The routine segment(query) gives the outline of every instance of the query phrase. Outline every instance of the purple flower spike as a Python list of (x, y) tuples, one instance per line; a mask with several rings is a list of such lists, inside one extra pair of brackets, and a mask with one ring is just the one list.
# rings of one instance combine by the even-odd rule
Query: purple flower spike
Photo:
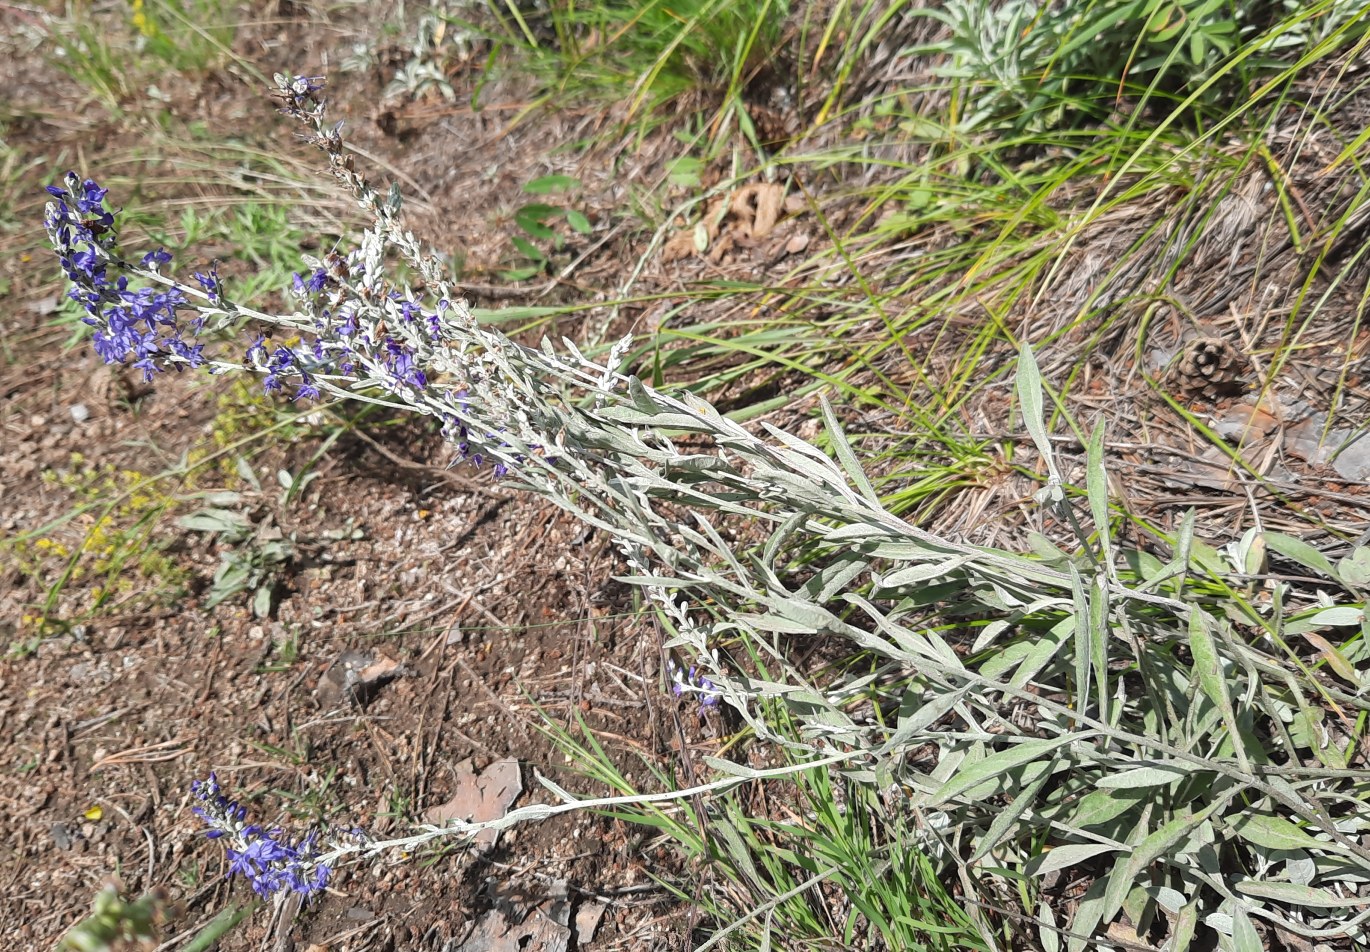
[[(268, 830), (246, 823), (246, 809), (224, 795), (215, 775), (211, 774), (208, 780), (192, 782), (191, 790), (197, 804), (191, 811), (207, 824), (206, 836), (213, 839), (223, 839), (227, 842), (228, 876), (241, 875), (260, 896), (267, 897), (286, 891), (297, 893), (309, 899), (325, 890), (331, 873), (330, 867), (319, 861), (324, 852), (317, 830), (312, 830), (297, 841), (291, 841), (280, 828)], [(347, 835), (355, 841), (365, 841), (365, 834), (355, 829)]]

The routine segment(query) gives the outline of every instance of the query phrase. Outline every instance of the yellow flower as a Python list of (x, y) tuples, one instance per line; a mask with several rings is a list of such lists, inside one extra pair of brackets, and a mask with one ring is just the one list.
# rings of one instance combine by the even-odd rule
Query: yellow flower
[(132, 23), (144, 37), (155, 38), (162, 34), (156, 25), (146, 14), (144, 0), (132, 0)]

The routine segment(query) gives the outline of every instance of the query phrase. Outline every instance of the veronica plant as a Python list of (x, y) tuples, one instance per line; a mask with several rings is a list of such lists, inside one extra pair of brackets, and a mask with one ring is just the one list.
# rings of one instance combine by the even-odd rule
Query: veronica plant
[[(826, 401), (821, 416), (833, 456), (773, 425), (753, 434), (692, 394), (669, 395), (620, 370), (626, 339), (598, 364), (568, 341), (528, 348), (476, 323), (444, 269), (402, 225), (398, 190), (382, 196), (357, 171), (337, 126), (326, 123), (318, 78), (277, 76), (282, 112), (304, 124), (341, 184), (373, 218), (356, 247), (314, 260), (295, 278), (293, 313), (265, 314), (232, 300), (212, 266), (184, 285), (164, 273), (170, 257), (158, 250), (133, 260), (122, 252), (103, 188), (73, 176), (50, 189), (47, 230), (105, 361), (133, 363), (147, 376), (194, 368), (255, 371), (267, 389), (309, 400), (329, 393), (435, 416), (459, 457), (553, 501), (612, 537), (670, 633), (680, 688), (725, 706), (762, 740), (786, 747), (791, 767), (764, 773), (713, 760), (726, 777), (693, 789), (628, 799), (654, 802), (723, 789), (748, 779), (828, 767), (902, 797), (922, 819), (923, 846), (982, 885), (1011, 870), (1013, 889), (1073, 865), (1089, 869), (1094, 884), (1076, 906), (1069, 945), (1078, 950), (1124, 909), (1139, 929), (1164, 916), (1181, 950), (1199, 923), (1223, 936), (1254, 938), (1253, 916), (1306, 939), (1362, 933), (1370, 913), (1340, 896), (1370, 878), (1369, 817), (1362, 774), (1321, 764), (1327, 735), (1308, 728), (1323, 710), (1367, 712), (1366, 691), (1287, 675), (1283, 635), (1365, 617), (1319, 591), (1317, 606), (1296, 618), (1288, 584), (1259, 607), (1231, 598), (1223, 610), (1185, 596), (1201, 544), (1184, 528), (1168, 563), (1112, 547), (1101, 431), (1090, 442), (1086, 493), (1094, 534), (1079, 533), (1085, 551), (1030, 557), (943, 540), (910, 526), (885, 508)], [(322, 854), (314, 841), (287, 842), (249, 827), (212, 782), (196, 790), (204, 816), (235, 839), (235, 863), (260, 887), (317, 890), (337, 857), (474, 833), (481, 825), (456, 824), (381, 843), (348, 842)], [(1023, 349), (1017, 392), (1026, 425), (1050, 475), (1039, 499), (1063, 525), (1078, 524), (1045, 429), (1041, 381), (1029, 350)], [(870, 663), (815, 677), (791, 661), (791, 644), (839, 640)], [(259, 335), (237, 355), (210, 351), (210, 335), (248, 319), (283, 329), (274, 343)], [(502, 827), (568, 810), (624, 804), (624, 799), (578, 801), (549, 783), (568, 803), (524, 807), (484, 826)], [(1318, 570), (1317, 554), (1269, 532), (1264, 543)], [(726, 532), (742, 521), (762, 543), (740, 552)], [(396, 256), (419, 278), (410, 285), (389, 276)], [(1245, 640), (1228, 615), (1267, 633)]]

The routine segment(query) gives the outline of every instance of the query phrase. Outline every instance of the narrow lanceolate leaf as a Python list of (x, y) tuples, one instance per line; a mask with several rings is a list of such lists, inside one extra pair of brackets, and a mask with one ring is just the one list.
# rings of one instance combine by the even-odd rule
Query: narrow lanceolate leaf
[(864, 472), (830, 403), (825, 396), (820, 395), (820, 404), (829, 439), (834, 448), (839, 461), (851, 482), (864, 497), (879, 506), (880, 499)]
[(1053, 774), (1049, 769), (1024, 786), (1007, 808), (997, 813), (968, 863), (972, 865), (991, 853), (1012, 832), (1018, 829), (1017, 824), (1021, 816), (1031, 807), (1037, 805), (1039, 793)]
[(1101, 563), (1111, 569), (1112, 563), (1109, 516), (1108, 483), (1103, 461), (1104, 437), (1105, 426), (1101, 419), (1091, 434), (1087, 450), (1086, 486), (1089, 505), (1097, 536)]
[(1099, 789), (1118, 789), (1123, 790), (1144, 788), (1167, 785), (1185, 779), (1193, 772), (1193, 768), (1187, 765), (1157, 763), (1113, 773), (1106, 774), (1095, 783)]
[(1071, 952), (1083, 952), (1087, 949), (1097, 949), (1097, 944), (1092, 937), (1103, 918), (1104, 907), (1106, 899), (1105, 892), (1107, 881), (1103, 879), (1097, 879), (1091, 885), (1077, 907), (1070, 928), (1070, 937), (1067, 948)]
[(1091, 683), (1090, 646), (1091, 639), (1090, 628), (1091, 615), (1089, 601), (1085, 593), (1082, 579), (1074, 564), (1069, 564), (1069, 569), (1074, 607), (1074, 625), (1075, 711), (1086, 712), (1091, 708), (1089, 699)]
[(1260, 937), (1249, 914), (1239, 906), (1233, 905), (1233, 946), (1234, 952), (1264, 952), (1264, 947)]
[(1232, 825), (1238, 836), (1254, 845), (1275, 850), (1310, 849), (1342, 849), (1339, 845), (1315, 838), (1291, 821), (1274, 815), (1243, 812), (1232, 820)]
[(1189, 622), (1190, 649), (1193, 657), (1193, 677), (1205, 694), (1217, 706), (1231, 741), (1240, 769), (1244, 771), (1250, 771), (1250, 765), (1244, 749), (1235, 714), (1214, 641), (1208, 627), (1211, 621), (1211, 617), (1196, 608), (1191, 612)]
[(1244, 880), (1237, 883), (1236, 888), (1239, 893), (1262, 899), (1268, 899), (1293, 905), (1323, 908), (1345, 908), (1370, 905), (1370, 898), (1340, 897), (1325, 889), (1285, 882), (1268, 882), (1256, 880)]
[(1132, 809), (1137, 808), (1142, 801), (1143, 794), (1116, 794), (1106, 790), (1095, 790), (1081, 798), (1075, 806), (1074, 811), (1062, 818), (1062, 822), (1071, 827), (1087, 828), (1108, 823)]
[(1089, 623), (1089, 656), (1092, 667), (1100, 720), (1111, 723), (1109, 704), (1114, 693), (1108, 679), (1110, 635), (1110, 601), (1105, 578), (1096, 574), (1091, 585)]
[(1015, 744), (955, 773), (940, 787), (931, 794), (924, 806), (930, 809), (941, 805), (981, 784), (1002, 776), (1016, 768), (1045, 758), (1059, 748), (1080, 739), (1080, 735), (1067, 735), (1059, 738), (1030, 740)]
[(1118, 851), (1119, 845), (1093, 843), (1095, 844), (1072, 844), (1056, 847), (1034, 858), (1026, 866), (1024, 871), (1030, 876), (1044, 876), (1052, 872), (1071, 867), (1101, 854)]
[(878, 749), (877, 757), (883, 758), (907, 745), (915, 736), (919, 736), (956, 706), (971, 689), (971, 685), (966, 685), (959, 689), (940, 693), (911, 711), (907, 716), (901, 716), (894, 733), (885, 744)]
[(1060, 487), (1062, 480), (1054, 458), (1045, 423), (1042, 381), (1040, 371), (1030, 346), (1025, 342), (1020, 353), (1016, 385), (1024, 426), (1043, 459), (1048, 471), (1048, 485), (1039, 495), (1039, 501), (1049, 500), (1057, 503), (1065, 498)]
[(1187, 952), (1191, 944), (1196, 931), (1201, 910), (1200, 900), (1196, 899), (1189, 902), (1181, 909), (1174, 922), (1172, 933), (1172, 939), (1169, 949), (1173, 952)]
[(1360, 683), (1359, 673), (1355, 667), (1338, 648), (1323, 636), (1314, 632), (1302, 632), (1302, 637), (1317, 649), (1333, 672), (1353, 686), (1359, 687)]
[(1353, 606), (1345, 605), (1324, 608), (1288, 621), (1283, 629), (1286, 635), (1298, 634), (1327, 627), (1360, 625), (1366, 618), (1364, 610)]

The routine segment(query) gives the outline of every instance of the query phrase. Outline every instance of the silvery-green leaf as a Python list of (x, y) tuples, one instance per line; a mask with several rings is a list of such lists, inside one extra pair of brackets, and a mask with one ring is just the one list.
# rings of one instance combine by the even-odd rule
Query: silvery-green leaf
[(1060, 738), (1027, 740), (1013, 745), (1007, 749), (998, 751), (952, 776), (921, 805), (930, 809), (941, 805), (986, 782), (1002, 777), (1014, 769), (1044, 758), (1066, 744), (1073, 742), (1074, 737), (1068, 736)]
[[(647, 389), (635, 374), (628, 377), (628, 389), (630, 398), (635, 408), (644, 415), (653, 415), (660, 412), (662, 408), (660, 404), (656, 399)], [(544, 349), (550, 353), (550, 344), (544, 340)]]
[(698, 420), (685, 414), (664, 412), (656, 410), (646, 411), (636, 407), (618, 406), (608, 406), (596, 411), (597, 415), (607, 420), (634, 426), (649, 426), (667, 430), (697, 431), (701, 428)]
[(1091, 607), (1085, 593), (1080, 573), (1074, 564), (1069, 564), (1068, 571), (1071, 581), (1074, 620), (1073, 629), (1074, 639), (1075, 711), (1087, 711), (1090, 707), (1090, 693), (1092, 668), (1090, 662), (1090, 633)]
[(273, 599), (272, 586), (264, 585), (257, 589), (253, 602), (253, 614), (259, 619), (265, 619), (270, 615)]
[(805, 586), (805, 590), (816, 604), (826, 604), (850, 587), (851, 582), (869, 569), (870, 561), (858, 555), (850, 554), (827, 566)]
[(1146, 921), (1151, 917), (1154, 900), (1148, 887), (1138, 883), (1129, 892), (1123, 904), (1123, 913), (1131, 923), (1139, 923)]
[(1032, 681), (1061, 650), (1075, 627), (1075, 618), (1067, 617), (1052, 627), (1047, 634), (1035, 643), (1010, 683), (1013, 688), (1022, 688)]
[(1324, 627), (1361, 625), (1366, 618), (1364, 610), (1353, 606), (1334, 606), (1311, 612), (1300, 617), (1287, 620), (1284, 629), (1286, 635), (1314, 631)]
[(1246, 911), (1238, 906), (1233, 906), (1233, 952), (1265, 952), (1262, 941), (1250, 917)]
[(895, 731), (886, 743), (877, 749), (876, 756), (882, 759), (895, 751), (902, 749), (913, 737), (922, 733), (952, 710), (971, 689), (969, 684), (957, 690), (944, 692), (936, 695), (931, 699), (916, 706), (906, 715), (901, 712)]
[(1102, 825), (1110, 822), (1138, 806), (1141, 801), (1141, 794), (1116, 793), (1108, 790), (1097, 789), (1081, 798), (1073, 811), (1062, 817), (1073, 826), (1084, 828)]
[(1159, 906), (1166, 911), (1173, 914), (1179, 912), (1185, 906), (1187, 899), (1183, 893), (1171, 887), (1162, 885), (1156, 889), (1156, 899)]
[(1338, 563), (1334, 576), (1350, 587), (1361, 589), (1370, 587), (1370, 547), (1359, 546), (1348, 557), (1341, 559)]
[(1109, 880), (1099, 878), (1092, 883), (1077, 906), (1069, 928), (1070, 935), (1067, 946), (1068, 952), (1082, 952), (1097, 949), (1098, 943), (1094, 940), (1094, 936), (1103, 919), (1105, 892)]
[(1096, 787), (1105, 790), (1126, 790), (1167, 785), (1184, 780), (1192, 774), (1193, 768), (1187, 765), (1156, 763), (1140, 767), (1105, 774), (1096, 781)]
[(1194, 899), (1186, 904), (1180, 911), (1173, 923), (1171, 940), (1167, 952), (1187, 952), (1195, 934), (1202, 910), (1198, 899)]
[(1305, 851), (1291, 851), (1294, 855), (1285, 860), (1285, 875), (1289, 882), (1298, 885), (1310, 885), (1317, 874), (1317, 864)]
[(1005, 810), (997, 812), (968, 863), (973, 864), (987, 856), (999, 846), (1001, 842), (1015, 830), (1020, 819), (1030, 808), (1036, 806), (1042, 789), (1053, 775), (1053, 771), (1045, 770), (1025, 785)]
[(1234, 545), (1234, 566), (1238, 572), (1249, 575), (1262, 574), (1266, 567), (1266, 541), (1259, 529), (1253, 526), (1247, 530)]
[(836, 468), (830, 459), (819, 449), (812, 444), (789, 432), (766, 421), (761, 421), (762, 428), (771, 436), (793, 453), (785, 455), (792, 460), (796, 455), (803, 458), (810, 464), (817, 464), (825, 475), (832, 473)]
[(1363, 907), (1370, 903), (1370, 898), (1340, 897), (1325, 889), (1292, 883), (1244, 879), (1237, 882), (1236, 890), (1243, 895), (1272, 900), (1292, 905), (1331, 908)]
[(763, 553), (763, 560), (766, 565), (774, 567), (781, 550), (793, 537), (796, 532), (808, 521), (808, 515), (802, 512), (794, 512), (782, 524), (773, 531), (766, 543)]
[(1331, 579), (1338, 579), (1339, 575), (1337, 571), (1323, 553), (1302, 540), (1278, 532), (1266, 531), (1264, 535), (1267, 548), (1299, 564)]
[(1196, 607), (1191, 611), (1188, 627), (1191, 654), (1193, 658), (1193, 676), (1202, 690), (1217, 707), (1220, 712), (1240, 767), (1244, 772), (1250, 769), (1236, 717), (1214, 640), (1209, 630), (1211, 618)]
[(1023, 641), (1000, 648), (996, 654), (981, 663), (979, 672), (982, 677), (998, 681), (1002, 680), (1028, 657), (1033, 656), (1037, 649), (1037, 644), (1027, 641)]
[(1045, 562), (1060, 570), (1064, 569), (1065, 564), (1071, 561), (1071, 557), (1058, 547), (1046, 537), (1035, 531), (1029, 531), (1027, 538), (1030, 549), (1035, 553)]
[(830, 403), (825, 395), (820, 395), (820, 404), (827, 433), (838, 459), (848, 478), (862, 496), (879, 506), (881, 505), (880, 499), (863, 470)]
[(238, 457), (235, 461), (235, 471), (239, 477), (243, 479), (256, 491), (260, 491), (261, 487), (260, 483), (251, 465), (245, 457)]
[[(1020, 349), (1018, 371), (1015, 384), (1024, 426), (1047, 467), (1049, 476), (1048, 488), (1054, 488), (1058, 494), (1061, 480), (1045, 424), (1042, 379), (1030, 345), (1025, 342)], [(1051, 501), (1059, 501), (1054, 494)]]
[(753, 629), (759, 631), (798, 635), (816, 633), (821, 627), (810, 623), (795, 620), (772, 614), (738, 613), (735, 617), (736, 621)]
[[(890, 538), (889, 530), (883, 527), (854, 523), (836, 527), (826, 532), (823, 537), (824, 541), (828, 543), (836, 543), (870, 539), (872, 540)], [(930, 554), (938, 551), (930, 547), (926, 548), (915, 543), (912, 550), (906, 553), (904, 557), (910, 558), (916, 555)], [(890, 557), (897, 557), (892, 552)]]
[(175, 521), (183, 528), (194, 531), (223, 533), (250, 526), (251, 522), (242, 512), (222, 509), (206, 509), (180, 517)]
[(884, 577), (882, 587), (889, 589), (925, 582), (948, 574), (973, 561), (975, 557), (968, 555), (947, 557), (944, 561), (933, 562), (896, 571)]
[(1087, 446), (1086, 479), (1086, 489), (1091, 514), (1098, 540), (1101, 561), (1106, 565), (1112, 565), (1112, 551), (1109, 534), (1110, 528), (1108, 482), (1103, 460), (1105, 425), (1101, 419), (1093, 429)]
[(979, 654), (991, 645), (997, 638), (1012, 625), (1007, 619), (998, 619), (984, 626), (978, 635), (971, 649), (972, 654)]
[(1269, 849), (1284, 850), (1341, 848), (1334, 844), (1317, 839), (1289, 820), (1273, 815), (1244, 811), (1231, 818), (1230, 823), (1238, 836), (1252, 844)]
[(1194, 814), (1178, 816), (1163, 824), (1137, 844), (1129, 856), (1121, 858), (1109, 878), (1103, 913), (1105, 920), (1111, 921), (1121, 907), (1128, 891), (1145, 869), (1169, 851), (1212, 813), (1218, 810), (1227, 801), (1219, 801)]
[(1037, 913), (1039, 941), (1043, 952), (1060, 952), (1061, 934), (1058, 928), (1055, 916), (1050, 904), (1044, 900), (1039, 903)]
[(983, 743), (976, 742), (969, 745), (949, 749), (944, 746), (941, 756), (931, 774), (931, 778), (938, 783), (939, 789), (952, 781), (963, 768), (983, 761), (985, 756)]
[(1203, 921), (1206, 926), (1223, 936), (1231, 936), (1233, 929), (1233, 916), (1228, 912), (1216, 911), (1205, 916)]
[[(1108, 678), (1109, 666), (1109, 650), (1112, 628), (1109, 596), (1105, 577), (1097, 574), (1093, 579), (1089, 600), (1088, 640), (1089, 660), (1092, 670), (1100, 721), (1110, 722), (1110, 706), (1113, 690)], [(1085, 692), (1081, 691), (1082, 700)]]
[(1071, 844), (1055, 847), (1033, 858), (1024, 866), (1024, 874), (1031, 876), (1044, 876), (1051, 872), (1067, 868), (1105, 853), (1116, 852), (1120, 847), (1115, 845), (1097, 844)]

